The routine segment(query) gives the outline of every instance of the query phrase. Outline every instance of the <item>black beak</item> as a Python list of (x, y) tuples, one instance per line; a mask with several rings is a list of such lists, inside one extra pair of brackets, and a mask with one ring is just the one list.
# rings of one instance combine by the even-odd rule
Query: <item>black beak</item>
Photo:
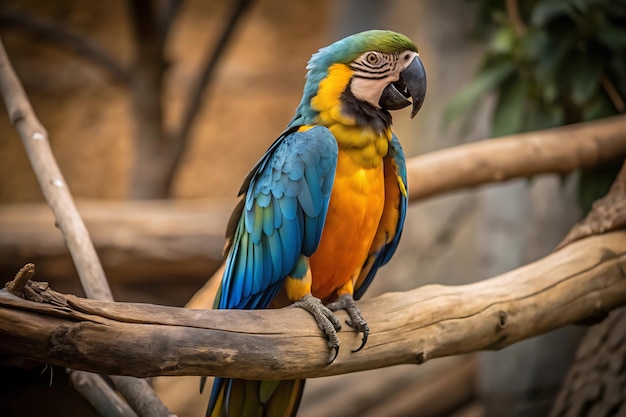
[(411, 119), (415, 116), (421, 107), (424, 101), (426, 93), (426, 76), (424, 67), (419, 57), (420, 56), (416, 56), (409, 66), (405, 70), (401, 72), (399, 80), (389, 85), (384, 89), (378, 104), (383, 108), (389, 110), (396, 110), (404, 108), (411, 104), (410, 97), (413, 105), (411, 113)]

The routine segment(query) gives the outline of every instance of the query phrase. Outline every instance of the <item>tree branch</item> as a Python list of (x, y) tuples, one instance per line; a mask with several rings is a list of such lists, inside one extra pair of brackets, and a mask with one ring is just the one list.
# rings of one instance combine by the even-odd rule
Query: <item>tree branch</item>
[(85, 397), (87, 400), (101, 416), (114, 417), (137, 417), (137, 415), (103, 379), (100, 375), (87, 372), (68, 369), (68, 373), (70, 381), (75, 390)]
[[(3, 46), (0, 41), (0, 92), (11, 121), (21, 140), (45, 198), (55, 216), (55, 223), (62, 233), (75, 265), (83, 288), (88, 297), (100, 300), (113, 301), (113, 297), (100, 262), (86, 228), (77, 210), (66, 183), (53, 155), (47, 137), (47, 133), (37, 118), (18, 78), (12, 68)], [(127, 400), (135, 395), (140, 386), (145, 399), (152, 393), (152, 398), (157, 398), (145, 381), (135, 381), (132, 391), (128, 389), (128, 383), (117, 387)], [(158, 400), (154, 406), (159, 412), (145, 415), (153, 415), (168, 416), (172, 414)]]
[(35, 272), (35, 264), (29, 263), (22, 267), (16, 275), (13, 281), (8, 282), (5, 286), (6, 290), (16, 296), (23, 296), (23, 291), (24, 287), (29, 280), (34, 276)]
[(406, 363), (422, 363), (429, 359), (487, 349), (499, 349), (521, 340), (585, 319), (602, 315), (613, 308), (626, 304), (626, 232), (621, 231), (581, 240), (536, 262), (491, 279), (464, 286), (427, 286), (404, 293), (387, 294), (358, 304), (372, 331), (368, 343), (360, 353), (350, 353), (350, 348), (359, 344), (359, 335), (348, 327), (339, 333), (342, 348), (336, 361), (329, 365), (326, 341), (309, 314), (300, 309), (291, 308), (276, 310), (194, 310), (142, 304), (107, 303), (65, 295), (65, 303), (47, 304), (29, 302), (0, 290), (0, 349), (5, 353), (21, 355), (33, 359), (94, 372), (144, 377), (162, 375), (212, 375), (243, 378), (282, 379), (326, 376)]
[[(603, 163), (626, 154), (626, 115), (614, 118), (472, 143), (408, 159), (409, 195), (412, 202), (462, 188), (473, 187), (514, 178), (554, 172), (563, 173)], [(145, 259), (141, 266), (169, 267), (165, 271), (175, 271), (178, 265), (185, 265), (186, 274), (205, 275), (210, 268), (207, 262), (219, 262), (222, 258), (224, 225), (235, 202), (209, 200), (197, 202), (160, 200), (156, 201), (83, 202), (79, 206), (99, 251), (105, 260), (109, 258), (133, 277), (148, 276), (152, 279), (154, 269), (149, 267), (139, 271), (133, 263), (139, 259)], [(47, 208), (31, 204), (23, 205), (0, 206), (0, 230), (8, 232), (0, 235), (0, 263), (13, 262), (16, 256), (30, 258), (55, 256), (66, 251), (62, 241), (52, 227)], [(155, 223), (161, 225), (157, 231), (154, 227)], [(38, 244), (32, 244), (34, 235)]]
[(252, 3), (252, 0), (236, 0), (227, 22), (215, 46), (207, 50), (203, 64), (195, 79), (191, 84), (188, 100), (183, 108), (180, 126), (174, 134), (173, 143), (172, 161), (167, 178), (167, 188), (170, 193), (175, 176), (179, 169), (186, 146), (189, 140), (190, 132), (193, 123), (201, 107), (206, 88), (215, 72), (217, 66), (227, 47), (238, 24)]
[(605, 233), (609, 231), (626, 228), (626, 161), (620, 170), (607, 195), (594, 202), (591, 210), (585, 218), (574, 226), (563, 240), (557, 247), (558, 250), (574, 241), (579, 240), (591, 235)]
[(44, 41), (64, 46), (103, 68), (118, 81), (124, 83), (129, 83), (130, 79), (130, 72), (123, 64), (119, 62), (98, 45), (85, 36), (53, 20), (41, 17), (37, 17), (18, 10), (4, 8), (0, 10), (0, 25), (6, 27), (10, 27), (23, 30), (33, 34)]
[(48, 140), (46, 131), (37, 118), (16, 75), (11, 66), (3, 46), (0, 42), (0, 91), (12, 124), (19, 135), (45, 198), (55, 216), (55, 224), (61, 231), (70, 251), (82, 284), (88, 297), (103, 300), (112, 300), (113, 298), (101, 265), (83, 222), (79, 215), (66, 183), (53, 155)]
[(557, 128), (514, 135), (471, 143), (418, 156), (407, 160), (409, 196), (412, 201), (455, 190), (496, 182), (500, 182), (519, 177), (527, 177), (547, 173), (566, 173), (582, 168), (587, 168), (626, 155), (626, 116), (618, 116), (591, 122), (575, 124)]

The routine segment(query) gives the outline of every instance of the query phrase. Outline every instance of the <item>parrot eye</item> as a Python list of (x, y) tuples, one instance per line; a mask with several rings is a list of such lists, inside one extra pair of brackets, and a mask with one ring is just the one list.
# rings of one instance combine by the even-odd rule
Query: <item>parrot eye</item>
[(366, 59), (369, 64), (376, 64), (378, 63), (380, 59), (378, 55), (376, 53), (372, 52), (366, 55)]
[(403, 57), (403, 58), (405, 62), (409, 60), (411, 56), (411, 54), (410, 53), (406, 53)]

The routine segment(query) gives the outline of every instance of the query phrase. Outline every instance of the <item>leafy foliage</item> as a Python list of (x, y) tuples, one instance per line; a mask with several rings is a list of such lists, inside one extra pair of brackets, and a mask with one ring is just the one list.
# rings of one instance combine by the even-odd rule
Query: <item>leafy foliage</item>
[[(528, 0), (522, 1), (476, 0), (478, 4), (477, 34), (487, 39), (488, 47), (477, 78), (459, 93), (448, 108), (443, 121), (447, 124), (463, 115), (468, 115), (490, 93), (496, 94), (496, 102), (492, 116), (491, 133), (493, 137), (548, 128), (606, 117), (624, 112), (624, 98), (626, 94), (626, 0)], [(583, 173), (581, 196), (585, 196), (583, 205), (586, 212), (592, 201), (601, 196), (607, 187), (607, 176)], [(614, 168), (602, 171), (614, 172)]]

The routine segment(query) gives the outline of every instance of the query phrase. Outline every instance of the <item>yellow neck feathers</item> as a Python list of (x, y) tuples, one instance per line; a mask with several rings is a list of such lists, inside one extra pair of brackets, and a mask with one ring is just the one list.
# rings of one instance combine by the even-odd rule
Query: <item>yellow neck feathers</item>
[(311, 107), (319, 113), (317, 124), (328, 127), (335, 137), (341, 151), (349, 152), (359, 165), (371, 167), (381, 165), (383, 157), (388, 153), (388, 143), (391, 139), (391, 130), (389, 129), (382, 133), (378, 133), (372, 128), (365, 128), (358, 126), (354, 118), (342, 112), (341, 96), (350, 81), (353, 72), (346, 64), (333, 64), (329, 69), (327, 77), (320, 83), (317, 95), (311, 101)]

